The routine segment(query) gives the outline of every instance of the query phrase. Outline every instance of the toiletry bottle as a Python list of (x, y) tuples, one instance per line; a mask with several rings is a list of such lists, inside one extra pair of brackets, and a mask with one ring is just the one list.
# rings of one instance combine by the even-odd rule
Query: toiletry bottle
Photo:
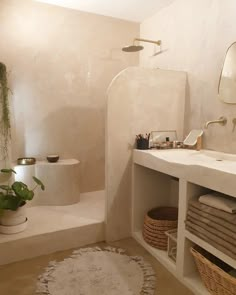
[(167, 148), (171, 148), (171, 143), (168, 136), (167, 138), (166, 136), (166, 146)]

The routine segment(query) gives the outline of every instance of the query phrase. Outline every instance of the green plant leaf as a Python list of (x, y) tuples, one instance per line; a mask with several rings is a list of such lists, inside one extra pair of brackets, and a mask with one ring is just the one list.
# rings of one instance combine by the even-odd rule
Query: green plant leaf
[(0, 185), (0, 189), (7, 191), (11, 190), (11, 187), (7, 185)]
[(1, 169), (0, 171), (3, 173), (12, 173), (16, 174), (16, 171), (12, 169)]
[(40, 186), (42, 190), (45, 190), (45, 186), (44, 185), (39, 179), (34, 176), (33, 175), (33, 179), (36, 183), (36, 184)]
[(0, 195), (0, 209), (8, 210), (12, 210), (14, 211), (18, 209), (18, 208), (24, 204), (24, 202), (20, 197), (12, 195)]
[(24, 201), (28, 200), (32, 200), (34, 196), (34, 192), (33, 191), (28, 189), (27, 185), (21, 182), (14, 182), (12, 185), (12, 189), (16, 195), (17, 196), (21, 198), (21, 200), (25, 200)]

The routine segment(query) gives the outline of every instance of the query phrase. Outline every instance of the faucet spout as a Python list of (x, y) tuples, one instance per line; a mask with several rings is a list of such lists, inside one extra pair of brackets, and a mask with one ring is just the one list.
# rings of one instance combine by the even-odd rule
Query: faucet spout
[(226, 118), (222, 116), (220, 118), (216, 120), (208, 121), (206, 122), (205, 126), (206, 130), (210, 124), (211, 124), (217, 123), (223, 126), (226, 125), (227, 121), (227, 118)]

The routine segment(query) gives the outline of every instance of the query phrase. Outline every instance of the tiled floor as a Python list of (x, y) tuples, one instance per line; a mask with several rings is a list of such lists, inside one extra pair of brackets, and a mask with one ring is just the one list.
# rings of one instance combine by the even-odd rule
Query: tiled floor
[[(50, 260), (61, 260), (71, 254), (72, 250), (60, 252), (54, 254), (38, 257), (33, 259), (7, 265), (0, 267), (0, 295), (35, 295), (35, 287), (38, 275), (43, 272), (44, 266), (45, 268)], [(130, 238), (116, 242), (110, 243), (110, 245), (127, 249), (127, 254), (132, 255), (139, 255), (144, 257), (146, 261), (150, 262), (155, 270), (157, 275), (157, 287), (155, 295), (194, 295), (161, 265), (143, 248), (134, 240)], [(99, 243), (98, 245), (105, 245), (105, 243)]]

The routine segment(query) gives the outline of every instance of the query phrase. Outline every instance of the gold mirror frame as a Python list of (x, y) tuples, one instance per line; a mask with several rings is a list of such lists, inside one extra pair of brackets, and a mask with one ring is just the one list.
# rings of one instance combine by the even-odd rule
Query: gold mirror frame
[[(220, 95), (220, 86), (222, 78), (223, 73), (225, 66), (226, 60), (230, 49), (234, 46), (236, 46), (236, 42), (233, 42), (228, 48), (225, 55), (224, 62), (221, 72), (219, 79), (218, 86), (218, 96), (221, 101), (227, 104), (236, 104), (236, 92), (235, 95), (235, 101), (231, 102), (223, 100), (225, 99)], [(235, 69), (236, 67), (236, 59), (235, 61)]]

